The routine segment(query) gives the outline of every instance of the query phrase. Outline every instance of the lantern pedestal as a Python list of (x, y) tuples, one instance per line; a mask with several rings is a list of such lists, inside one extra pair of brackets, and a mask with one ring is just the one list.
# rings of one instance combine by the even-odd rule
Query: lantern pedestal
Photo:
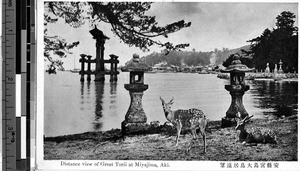
[(132, 123), (128, 122), (125, 120), (121, 123), (122, 135), (138, 134), (142, 134), (149, 130), (149, 125), (146, 123)]
[(128, 110), (125, 116), (125, 120), (129, 122), (138, 123), (144, 123), (148, 120), (147, 119), (146, 115), (142, 106), (142, 101), (143, 91), (144, 91), (148, 89), (148, 85), (142, 84), (138, 85), (140, 84), (135, 85), (133, 84), (125, 84), (125, 89), (128, 90), (131, 98), (131, 102)]
[(144, 84), (125, 84), (124, 86), (127, 91), (128, 89), (131, 98), (131, 102), (128, 110), (125, 116), (125, 120), (122, 123), (122, 131), (123, 135), (132, 134), (136, 134), (144, 131), (147, 129), (146, 126), (147, 119), (146, 115), (142, 106), (142, 101), (143, 91), (147, 90), (148, 89), (148, 85)]
[(222, 117), (221, 127), (229, 127), (235, 125), (236, 125), (236, 120), (237, 114), (239, 111), (241, 118), (243, 118), (249, 115), (245, 109), (243, 104), (243, 100), (242, 99), (244, 94), (248, 89), (249, 91), (249, 86), (247, 85), (225, 85), (225, 89), (230, 92), (231, 98), (232, 99), (231, 104), (229, 108), (226, 113), (226, 115), (223, 119)]

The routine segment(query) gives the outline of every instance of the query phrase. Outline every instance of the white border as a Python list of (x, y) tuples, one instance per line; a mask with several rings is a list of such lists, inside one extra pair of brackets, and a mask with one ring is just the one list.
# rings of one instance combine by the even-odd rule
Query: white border
[(37, 93), (36, 98), (36, 105), (37, 105), (35, 117), (36, 115), (36, 160), (35, 165), (37, 169), (46, 168), (52, 168), (48, 166), (44, 166), (43, 162), (44, 154), (44, 149), (43, 145), (44, 143), (43, 139), (44, 133), (44, 58), (38, 57), (44, 54), (44, 20), (43, 16), (44, 12), (44, 0), (36, 0), (36, 10), (37, 8), (36, 15), (36, 26), (37, 30), (36, 35), (36, 46), (37, 50), (36, 59), (37, 64), (36, 66), (37, 70), (36, 89)]
[[(221, 168), (219, 163), (243, 163), (247, 164), (249, 163), (253, 165), (255, 163), (279, 163), (279, 169), (269, 168), (252, 168), (251, 170), (300, 170), (299, 155), (299, 137), (298, 140), (298, 162), (280, 162), (272, 161), (274, 162), (262, 161), (236, 161), (191, 161), (160, 161), (150, 160), (146, 161), (118, 160), (100, 160), (102, 161), (94, 160), (44, 160), (44, 143), (43, 139), (44, 131), (44, 67), (44, 58), (40, 57), (44, 55), (44, 27), (43, 22), (44, 6), (44, 2), (49, 0), (36, 0), (36, 4), (37, 14), (36, 18), (37, 34), (37, 95), (36, 103), (37, 101), (36, 115), (36, 152), (35, 169), (38, 170), (106, 170), (249, 170), (249, 168), (240, 169), (228, 168)], [(100, 166), (83, 167), (65, 166), (61, 166), (61, 162), (81, 163), (88, 162), (94, 165), (100, 164), (101, 162), (110, 163), (114, 163), (114, 166), (116, 165), (115, 162), (125, 162), (128, 164), (132, 163), (139, 162), (155, 164), (159, 165), (164, 162), (169, 163), (171, 167), (163, 168), (155, 168), (151, 167), (147, 168), (135, 167), (114, 167)], [(289, 3), (293, 2), (298, 3), (298, 1), (293, 1), (289, 0), (285, 1), (280, 0), (266, 1), (244, 1), (221, 0), (212, 2), (276, 2)], [(164, 0), (162, 1), (167, 2), (174, 2), (172, 1)], [(58, 0), (51, 0), (54, 1), (60, 1)], [(82, 0), (76, 0), (79, 1), (84, 1)], [(299, 119), (298, 124), (299, 126)]]

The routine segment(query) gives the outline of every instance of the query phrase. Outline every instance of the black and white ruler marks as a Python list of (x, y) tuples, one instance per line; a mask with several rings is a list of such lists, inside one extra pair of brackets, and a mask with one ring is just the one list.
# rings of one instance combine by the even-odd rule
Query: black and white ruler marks
[(30, 144), (31, 122), (33, 114), (30, 112), (34, 110), (34, 97), (35, 73), (34, 75), (35, 67), (35, 0), (2, 0), (2, 139), (2, 169), (5, 171), (30, 170), (31, 147)]

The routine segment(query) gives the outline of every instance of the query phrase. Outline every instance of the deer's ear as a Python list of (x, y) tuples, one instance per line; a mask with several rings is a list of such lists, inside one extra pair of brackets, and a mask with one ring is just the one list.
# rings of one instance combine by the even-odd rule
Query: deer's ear
[(159, 97), (162, 102), (165, 103), (165, 101), (160, 97)]
[(169, 103), (173, 104), (174, 102), (174, 98), (173, 96)]
[(250, 116), (251, 117), (247, 116), (245, 119), (245, 122), (250, 122), (250, 120), (254, 115)]
[(241, 119), (241, 113), (239, 112), (235, 115), (237, 115), (237, 117)]

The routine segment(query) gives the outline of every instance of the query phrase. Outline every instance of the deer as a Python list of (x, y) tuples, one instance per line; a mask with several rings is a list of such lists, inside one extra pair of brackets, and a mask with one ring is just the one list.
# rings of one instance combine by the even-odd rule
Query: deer
[(254, 116), (247, 116), (243, 119), (241, 119), (239, 113), (238, 115), (240, 119), (237, 123), (237, 127), (236, 125), (235, 129), (240, 131), (239, 136), (239, 141), (243, 142), (243, 144), (254, 144), (261, 143), (265, 144), (269, 143), (273, 144), (277, 144), (277, 137), (274, 131), (266, 128), (258, 127), (253, 127), (246, 129), (245, 128), (246, 123), (249, 123), (251, 118)]
[(204, 114), (200, 109), (193, 108), (186, 110), (178, 109), (180, 110), (172, 111), (171, 108), (174, 102), (174, 98), (172, 98), (167, 104), (160, 96), (160, 99), (162, 103), (163, 108), (166, 119), (170, 122), (175, 126), (177, 131), (176, 142), (175, 146), (179, 145), (178, 144), (179, 137), (182, 129), (186, 129), (191, 131), (192, 135), (192, 138), (190, 143), (186, 151), (189, 152), (191, 148), (192, 144), (194, 140), (197, 140), (197, 135), (196, 130), (199, 129), (202, 136), (204, 145), (203, 144), (204, 148), (203, 152), (206, 153), (206, 138), (205, 129), (208, 122), (208, 120)]

